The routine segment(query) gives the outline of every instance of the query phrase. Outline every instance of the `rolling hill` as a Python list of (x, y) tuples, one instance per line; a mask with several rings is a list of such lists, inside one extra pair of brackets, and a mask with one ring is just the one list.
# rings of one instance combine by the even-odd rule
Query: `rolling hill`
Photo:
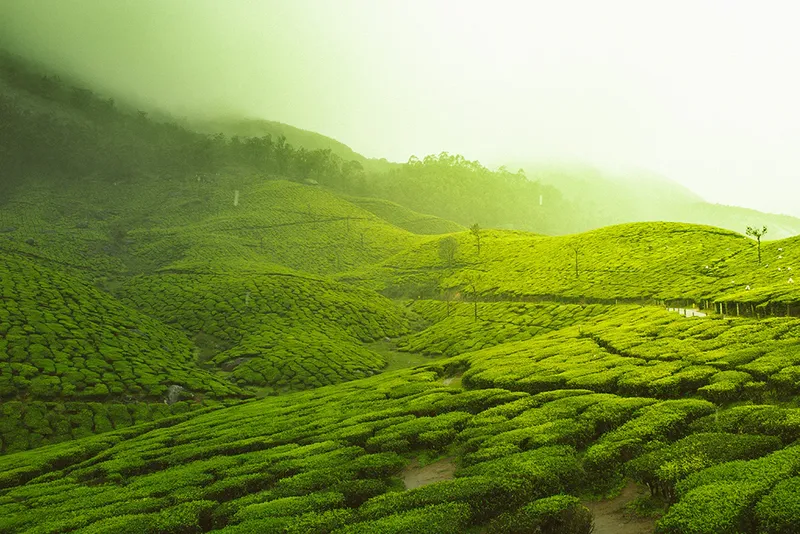
[[(226, 139), (159, 122), (87, 91), (3, 60), (0, 126), (8, 178), (0, 202), (0, 532), (100, 534), (105, 533), (491, 533), (589, 534), (594, 506), (626, 486), (644, 492), (629, 508), (659, 534), (796, 532), (800, 526), (800, 446), (800, 298), (792, 277), (800, 257), (797, 237), (762, 243), (760, 264), (755, 242), (731, 230), (685, 223), (632, 222), (566, 235), (465, 227), (533, 213), (541, 225), (567, 224), (571, 216), (544, 218), (572, 205), (556, 188), (443, 153), (376, 178), (388, 196), (369, 196), (369, 177), (328, 151), (260, 138)], [(407, 183), (417, 184), (420, 206), (441, 207), (440, 213), (395, 202)], [(705, 312), (688, 315), (670, 307), (696, 305)]]
[(636, 223), (609, 227), (581, 234), (549, 237), (522, 232), (482, 231), (480, 255), (473, 234), (466, 232), (451, 234), (457, 241), (456, 255), (451, 263), (439, 253), (445, 237), (432, 237), (408, 251), (373, 266), (338, 275), (341, 280), (360, 284), (391, 296), (432, 297), (461, 300), (544, 300), (574, 302), (698, 303), (713, 309), (713, 302), (740, 301), (767, 307), (778, 304), (797, 303), (799, 295), (791, 273), (797, 268), (797, 238), (792, 238), (762, 244), (764, 261), (758, 265), (755, 242), (740, 234), (712, 227), (674, 223)]

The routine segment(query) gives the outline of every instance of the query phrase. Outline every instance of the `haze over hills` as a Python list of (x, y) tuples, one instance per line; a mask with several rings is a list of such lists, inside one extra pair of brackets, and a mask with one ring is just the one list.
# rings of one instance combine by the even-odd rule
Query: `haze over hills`
[(780, 2), (770, 10), (739, 3), (723, 11), (713, 2), (679, 2), (674, 10), (655, 10), (652, 6), (619, 0), (601, 5), (580, 0), (550, 5), (507, 0), (488, 10), (476, 4), (466, 6), (453, 18), (449, 0), (411, 0), (402, 3), (374, 4), (368, 0), (351, 0), (345, 4), (300, 0), (290, 3), (231, 0), (223, 10), (215, 0), (165, 4), (157, 0), (141, 0), (121, 8), (94, 0), (7, 0), (0, 5), (0, 45), (122, 101), (132, 101), (145, 110), (164, 109), (180, 117), (240, 117), (272, 120), (327, 134), (369, 157), (400, 161), (445, 151), (492, 164), (539, 161), (585, 162), (603, 169), (646, 168), (677, 181), (712, 202), (800, 216), (795, 200), (800, 166), (794, 147), (798, 144), (798, 79), (784, 66), (800, 58), (791, 23), (796, 17), (792, 3)]
[[(266, 120), (209, 121), (198, 127), (131, 104), (12, 56), (1, 56), (0, 66), (0, 532), (99, 534), (130, 533), (505, 534), (609, 534), (633, 518), (642, 533), (796, 533), (800, 523), (800, 295), (800, 236), (761, 242), (741, 235), (745, 225), (768, 225), (772, 239), (800, 231), (798, 219), (705, 203), (689, 191), (659, 176), (617, 175), (577, 166), (494, 169), (447, 151), (393, 164), (368, 159), (330, 138)], [(682, 216), (719, 226), (646, 220)]]

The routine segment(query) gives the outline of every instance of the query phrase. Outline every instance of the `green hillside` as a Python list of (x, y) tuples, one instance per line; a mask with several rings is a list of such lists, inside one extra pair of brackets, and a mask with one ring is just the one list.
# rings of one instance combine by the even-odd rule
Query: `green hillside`
[(269, 135), (273, 138), (285, 137), (288, 143), (296, 147), (302, 147), (308, 150), (329, 150), (334, 154), (346, 161), (357, 161), (367, 170), (379, 172), (388, 170), (397, 165), (382, 159), (375, 159), (367, 158), (356, 152), (348, 146), (334, 139), (318, 133), (302, 129), (286, 124), (270, 120), (242, 118), (220, 118), (205, 121), (193, 120), (187, 122), (187, 127), (209, 134), (221, 133), (229, 137), (258, 138)]
[(434, 216), (422, 214), (409, 209), (396, 203), (381, 199), (356, 197), (348, 196), (347, 200), (358, 206), (395, 225), (412, 233), (426, 235), (451, 233), (465, 230), (463, 226), (448, 220)]
[[(129, 308), (75, 276), (71, 276), (16, 255), (0, 255), (0, 300), (0, 396), (3, 416), (0, 428), (0, 451), (9, 452), (122, 427), (201, 407), (207, 401), (241, 398), (243, 393), (238, 387), (197, 365), (191, 343), (183, 334)], [(173, 384), (183, 388), (167, 407), (164, 403)]]
[[(488, 533), (590, 534), (593, 521), (622, 520), (609, 498), (627, 499), (624, 516), (656, 534), (769, 534), (799, 532), (800, 448), (800, 298), (793, 276), (800, 263), (800, 237), (764, 242), (757, 242), (731, 230), (685, 223), (629, 222), (581, 233), (551, 236), (577, 224), (575, 199), (545, 182), (443, 153), (374, 173), (330, 139), (265, 123), (240, 123), (226, 135), (203, 134), (161, 121), (9, 58), (0, 59), (0, 152), (5, 180), (0, 191), (0, 532), (52, 534), (147, 533)], [(676, 205), (693, 199), (680, 191)]]
[(375, 293), (325, 280), (289, 274), (214, 275), (182, 273), (132, 277), (117, 290), (122, 301), (189, 334), (211, 364), (230, 373), (230, 378), (239, 384), (262, 386), (278, 389), (316, 387), (373, 374), (380, 371), (387, 363), (384, 358), (364, 347), (362, 343), (406, 333), (409, 322), (402, 309)]
[[(653, 495), (678, 500), (658, 524), (656, 532), (733, 532), (749, 516), (760, 533), (769, 524), (793, 525), (778, 507), (798, 465), (796, 409), (757, 403), (796, 395), (798, 382), (772, 363), (796, 346), (797, 319), (773, 319), (767, 324), (749, 319), (696, 319), (636, 306), (543, 337), (506, 344), (418, 368), (215, 411), (162, 429), (137, 429), (10, 456), (0, 467), (2, 523), (4, 530), (48, 532), (103, 532), (134, 527), (143, 531), (298, 532), (462, 532), (477, 524), (502, 533), (510, 521), (541, 521), (550, 516), (529, 515), (538, 509), (571, 510), (582, 518), (580, 502), (555, 495), (582, 495), (626, 475), (650, 486)], [(457, 463), (455, 478), (404, 491), (399, 479), (410, 458), (445, 454)], [(765, 355), (753, 352), (754, 343), (779, 336)], [(723, 491), (727, 479), (740, 485), (746, 498)], [(445, 385), (445, 379), (463, 371), (463, 386)], [(700, 505), (709, 491), (716, 491), (717, 507)], [(555, 528), (564, 528), (566, 518), (556, 513)], [(750, 399), (750, 405), (728, 405), (734, 399)], [(665, 341), (673, 343), (672, 352), (665, 351)]]
[(581, 234), (550, 237), (520, 232), (482, 231), (479, 256), (474, 235), (468, 232), (453, 234), (458, 243), (452, 263), (441, 255), (442, 237), (431, 238), (406, 253), (397, 255), (375, 266), (340, 275), (340, 279), (364, 285), (391, 295), (430, 296), (471, 300), (477, 294), (479, 300), (558, 300), (614, 303), (629, 301), (641, 302), (680, 301), (712, 307), (714, 301), (742, 301), (766, 307), (779, 302), (784, 306), (800, 299), (790, 274), (797, 268), (796, 238), (762, 244), (764, 261), (759, 266), (755, 242), (740, 234), (710, 227), (673, 223), (636, 223), (605, 228)]

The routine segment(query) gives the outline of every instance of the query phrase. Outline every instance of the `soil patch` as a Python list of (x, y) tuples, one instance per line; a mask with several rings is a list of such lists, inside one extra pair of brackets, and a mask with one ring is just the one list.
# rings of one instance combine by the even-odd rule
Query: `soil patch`
[(629, 480), (620, 495), (614, 498), (596, 501), (586, 501), (582, 503), (592, 512), (594, 519), (594, 527), (593, 534), (653, 534), (655, 526), (655, 519), (636, 517), (624, 509), (626, 505), (638, 498), (647, 495), (648, 491), (644, 486), (640, 486)]
[(456, 468), (455, 461), (451, 458), (444, 458), (435, 462), (420, 467), (417, 459), (412, 460), (410, 464), (404, 468), (400, 475), (404, 483), (406, 489), (412, 489), (445, 480), (453, 479)]
[(459, 373), (454, 376), (442, 379), (442, 383), (447, 386), (460, 387), (461, 385), (461, 380), (463, 373)]

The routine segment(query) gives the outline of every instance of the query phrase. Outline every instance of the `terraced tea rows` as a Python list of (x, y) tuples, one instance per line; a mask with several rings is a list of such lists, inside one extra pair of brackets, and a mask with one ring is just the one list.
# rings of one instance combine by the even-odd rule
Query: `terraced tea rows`
[[(178, 412), (197, 409), (211, 400), (242, 397), (243, 393), (238, 387), (196, 365), (191, 344), (183, 334), (129, 308), (77, 278), (13, 255), (0, 257), (0, 333), (0, 452), (12, 452), (165, 417)], [(162, 404), (173, 384), (182, 386), (173, 395), (172, 406)], [(192, 402), (176, 402), (182, 398)]]
[(610, 313), (614, 307), (599, 305), (544, 304), (492, 302), (478, 302), (478, 319), (475, 318), (475, 307), (473, 303), (432, 301), (413, 301), (410, 309), (434, 324), (424, 330), (400, 340), (397, 347), (401, 350), (435, 356), (452, 356), (510, 342), (527, 340), (539, 335), (588, 321), (600, 314)]
[(158, 402), (85, 402), (77, 401), (53, 402), (31, 401), (5, 401), (0, 408), (0, 453), (7, 454), (40, 447), (44, 445), (76, 439), (164, 419), (180, 415), (181, 420), (207, 409), (212, 409), (221, 405), (219, 401), (181, 401), (170, 404)]
[(76, 267), (109, 273), (128, 272), (150, 272), (157, 269), (258, 270), (270, 263), (314, 273), (331, 273), (374, 263), (399, 252), (419, 240), (417, 236), (390, 224), (352, 203), (317, 187), (282, 181), (247, 177), (202, 175), (195, 180), (144, 181), (140, 183), (86, 183), (79, 197), (71, 197), (77, 190), (54, 191), (43, 186), (22, 190), (0, 213), (0, 246)]
[(1, 398), (66, 399), (104, 400), (128, 395), (144, 399), (161, 400), (170, 384), (181, 384), (195, 393), (218, 397), (237, 395), (240, 389), (195, 365), (190, 341), (177, 331), (122, 305), (110, 297), (78, 279), (13, 256), (2, 256), (0, 260), (0, 269), (4, 273), (0, 287), (3, 305), (0, 309), (0, 392)]
[(419, 237), (387, 222), (341, 197), (317, 187), (250, 176), (199, 175), (196, 179), (126, 182), (85, 181), (80, 188), (54, 189), (52, 184), (32, 182), (30, 186), (20, 190), (0, 211), (0, 247), (80, 268), (109, 273), (128, 272), (148, 272), (161, 268), (228, 270), (239, 268), (259, 271), (261, 264), (270, 263), (314, 273), (330, 273), (374, 263), (392, 255), (419, 241)]
[(718, 403), (746, 400), (758, 402), (768, 399), (789, 398), (800, 393), (799, 369), (800, 357), (800, 320), (777, 318), (756, 322), (750, 320), (718, 317), (686, 319), (655, 307), (629, 307), (626, 313), (621, 310), (607, 316), (601, 316), (598, 321), (544, 335), (526, 342), (511, 343), (463, 356), (472, 362), (470, 371), (464, 374), (463, 382), (470, 387), (498, 387), (532, 393), (557, 388), (579, 388), (622, 395), (674, 398), (697, 395)]
[(394, 296), (443, 298), (456, 292), (470, 298), (523, 301), (530, 300), (617, 303), (621, 302), (656, 303), (662, 301), (694, 303), (732, 315), (800, 315), (800, 290), (792, 275), (800, 266), (800, 249), (795, 238), (763, 244), (762, 263), (758, 264), (755, 242), (733, 232), (702, 226), (672, 223), (639, 223), (610, 227), (572, 236), (545, 237), (523, 232), (481, 231), (481, 251), (479, 255), (475, 236), (467, 231), (452, 235), (456, 240), (452, 262), (444, 256), (441, 248), (444, 237), (431, 239), (377, 265), (341, 274), (338, 278)]
[[(541, 521), (535, 510), (555, 506), (582, 517), (581, 529), (590, 523), (575, 499), (551, 496), (592, 491), (625, 474), (650, 484), (654, 491), (673, 492), (679, 501), (659, 524), (659, 532), (711, 532), (703, 525), (718, 525), (718, 508), (731, 513), (724, 526), (753, 511), (757, 529), (795, 523), (772, 504), (790, 489), (796, 447), (782, 448), (798, 436), (798, 426), (791, 423), (796, 408), (773, 414), (773, 427), (737, 426), (746, 407), (750, 415), (776, 407), (754, 406), (719, 410), (710, 402), (697, 399), (667, 400), (552, 388), (537, 394), (488, 388), (467, 390), (445, 386), (441, 379), (477, 363), (477, 357), (462, 356), (429, 366), (217, 410), (162, 429), (131, 429), (0, 458), (0, 528), (10, 531), (103, 533), (134, 526), (145, 532), (209, 531), (234, 532), (461, 532), (475, 524), (500, 533), (510, 521)], [(436, 453), (454, 455), (460, 466), (453, 479), (401, 492), (395, 477), (411, 456)], [(720, 505), (704, 510), (701, 504), (710, 484), (753, 476), (766, 463), (777, 466), (743, 499), (720, 492), (731, 483), (714, 486)], [(676, 468), (665, 472), (658, 458), (672, 458)], [(552, 527), (565, 532), (564, 514)]]
[[(313, 277), (277, 274), (260, 276), (167, 274), (133, 277), (119, 288), (122, 301), (170, 324), (178, 326), (207, 348), (212, 362), (231, 373), (231, 377), (240, 384), (267, 386), (278, 389), (315, 387), (375, 374), (386, 365), (385, 359), (364, 347), (362, 343), (404, 333), (408, 330), (408, 320), (403, 311), (389, 300), (364, 290)], [(207, 340), (215, 340), (215, 346), (210, 348)]]

